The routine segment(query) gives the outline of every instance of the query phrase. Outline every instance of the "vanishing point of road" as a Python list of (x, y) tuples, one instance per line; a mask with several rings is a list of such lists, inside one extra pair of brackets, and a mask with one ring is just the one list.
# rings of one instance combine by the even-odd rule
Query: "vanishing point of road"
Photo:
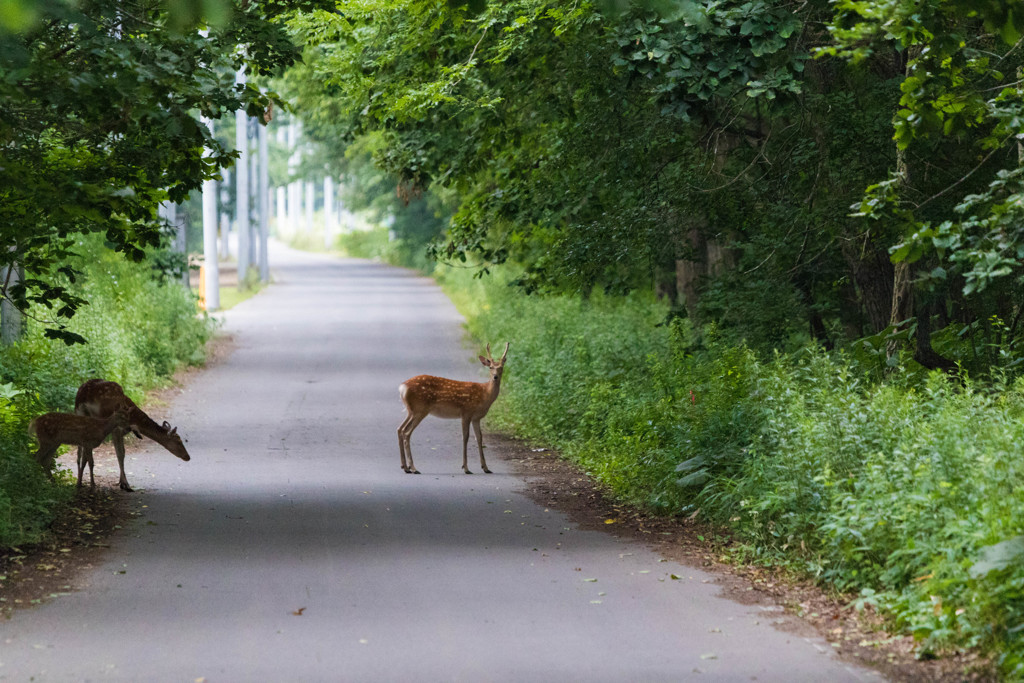
[[(412, 437), (419, 477), (401, 471), (396, 431), (405, 414), (396, 389), (403, 380), (422, 373), (483, 382), (476, 349), (467, 348), (458, 312), (431, 281), (410, 272), (361, 261), (304, 254), (276, 247), (275, 285), (223, 315), (235, 348), (227, 358), (201, 373), (157, 417), (171, 420), (187, 438), (192, 460), (184, 464), (150, 442), (132, 463), (130, 479), (145, 513), (112, 537), (102, 562), (79, 578), (80, 589), (0, 622), (0, 681), (278, 682), (333, 681), (597, 682), (652, 681), (881, 681), (879, 674), (838, 660), (826, 642), (775, 627), (778, 613), (728, 600), (702, 570), (666, 561), (641, 544), (576, 527), (565, 516), (536, 504), (523, 494), (524, 482), (493, 457), (490, 475), (461, 473), (460, 423), (428, 417)], [(513, 375), (517, 349), (513, 339), (507, 366)], [(499, 350), (505, 340), (486, 340)]]

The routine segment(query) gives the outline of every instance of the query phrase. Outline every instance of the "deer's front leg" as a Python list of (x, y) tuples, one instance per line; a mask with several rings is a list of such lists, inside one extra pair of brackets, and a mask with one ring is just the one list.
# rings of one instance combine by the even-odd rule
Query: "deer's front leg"
[(492, 473), (487, 467), (484, 455), (484, 447), (482, 441), (482, 433), (480, 421), (479, 419), (473, 421), (473, 426), (479, 450), (480, 462), (482, 469), (484, 473)]
[(112, 433), (112, 439), (117, 457), (120, 471), (119, 487), (123, 490), (131, 493), (133, 490), (128, 483), (126, 476), (124, 465), (125, 454), (124, 437), (124, 431), (120, 429), (115, 429)]
[(469, 417), (463, 417), (462, 421), (463, 443), (463, 459), (462, 468), (466, 474), (473, 474), (468, 468), (467, 454), (470, 425), (470, 421)]

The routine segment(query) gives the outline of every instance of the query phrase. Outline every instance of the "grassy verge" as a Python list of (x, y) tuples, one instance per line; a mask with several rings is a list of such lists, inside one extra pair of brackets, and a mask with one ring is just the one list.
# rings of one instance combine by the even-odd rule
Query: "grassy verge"
[[(84, 257), (77, 266), (86, 274), (72, 287), (88, 302), (68, 324), (68, 328), (90, 340), (88, 344), (68, 347), (61, 342), (45, 339), (42, 325), (29, 319), (25, 336), (14, 345), (0, 349), (0, 548), (39, 541), (59, 507), (71, 498), (74, 490), (68, 478), (51, 482), (31, 457), (36, 446), (27, 433), (27, 422), (36, 415), (53, 410), (72, 412), (77, 388), (86, 378), (99, 377), (119, 382), (134, 399), (141, 400), (143, 393), (165, 381), (183, 363), (200, 364), (204, 359), (204, 344), (212, 332), (210, 319), (198, 316), (194, 295), (175, 283), (163, 280), (146, 263), (132, 264), (93, 241), (81, 246)], [(45, 310), (32, 312), (41, 317), (49, 314)]]
[(475, 337), (493, 343), (512, 341), (505, 385), (491, 422), (517, 434), (554, 445), (624, 500), (667, 515), (696, 513), (731, 530), (745, 558), (793, 567), (856, 597), (857, 606), (873, 605), (918, 639), (922, 656), (969, 646), (996, 653), (1008, 678), (1024, 679), (1024, 457), (1024, 382), (957, 385), (938, 374), (916, 381), (869, 382), (867, 372), (847, 356), (813, 350), (764, 358), (745, 348), (724, 345), (710, 329), (697, 348), (684, 320), (664, 327), (665, 307), (646, 295), (611, 300), (598, 296), (587, 302), (561, 297), (524, 297), (499, 277), (473, 281), (467, 272), (448, 270), (439, 277), (465, 316)]
[(224, 286), (220, 287), (220, 311), (228, 310), (251, 298), (260, 292), (266, 286), (254, 278), (250, 278), (253, 280), (247, 287), (243, 288), (234, 285)]

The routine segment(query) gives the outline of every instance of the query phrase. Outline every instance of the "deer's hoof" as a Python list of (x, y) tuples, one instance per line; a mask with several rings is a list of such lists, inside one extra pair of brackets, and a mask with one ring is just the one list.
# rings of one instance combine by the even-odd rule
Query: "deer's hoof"
[(121, 489), (126, 492), (132, 492), (135, 490), (126, 483), (121, 483), (120, 486)]
[(494, 473), (492, 471), (486, 468), (484, 468), (483, 471), (485, 473), (490, 474)]

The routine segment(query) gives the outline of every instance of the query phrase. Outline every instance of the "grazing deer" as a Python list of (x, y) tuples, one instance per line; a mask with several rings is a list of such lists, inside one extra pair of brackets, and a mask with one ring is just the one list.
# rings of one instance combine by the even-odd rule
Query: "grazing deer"
[[(112, 438), (120, 470), (119, 485), (121, 489), (129, 492), (133, 490), (127, 480), (124, 467), (125, 450), (124, 445), (124, 433), (130, 429), (138, 435), (148, 437), (158, 443), (174, 455), (184, 461), (190, 461), (190, 456), (180, 436), (166, 421), (161, 424), (157, 424), (129, 398), (125, 395), (121, 386), (115, 382), (92, 378), (81, 385), (76, 395), (75, 410), (76, 414), (97, 417), (106, 417), (113, 413), (119, 406), (126, 404), (130, 427), (114, 429)], [(89, 465), (91, 477), (93, 464), (91, 451), (87, 454), (79, 450), (80, 463), (84, 456)]]
[(52, 466), (52, 460), (60, 444), (76, 445), (79, 449), (78, 472), (78, 485), (81, 485), (84, 461), (81, 453), (86, 452), (90, 462), (92, 458), (92, 450), (100, 444), (114, 429), (127, 429), (129, 425), (127, 405), (117, 406), (111, 415), (105, 418), (98, 418), (66, 413), (52, 412), (34, 418), (29, 425), (29, 433), (35, 436), (40, 446), (34, 457), (39, 464), (49, 471)]
[(427, 375), (416, 376), (399, 385), (399, 393), (407, 411), (407, 417), (397, 430), (398, 434), (402, 469), (407, 473), (419, 474), (413, 463), (410, 442), (411, 433), (428, 414), (442, 418), (462, 420), (463, 444), (463, 472), (471, 474), (467, 464), (467, 453), (470, 425), (472, 424), (479, 449), (481, 466), (484, 473), (491, 473), (485, 461), (480, 422), (498, 396), (503, 369), (509, 346), (507, 342), (501, 360), (494, 360), (487, 344), (487, 357), (479, 356), (480, 362), (491, 370), (490, 382), (482, 383), (458, 381)]

